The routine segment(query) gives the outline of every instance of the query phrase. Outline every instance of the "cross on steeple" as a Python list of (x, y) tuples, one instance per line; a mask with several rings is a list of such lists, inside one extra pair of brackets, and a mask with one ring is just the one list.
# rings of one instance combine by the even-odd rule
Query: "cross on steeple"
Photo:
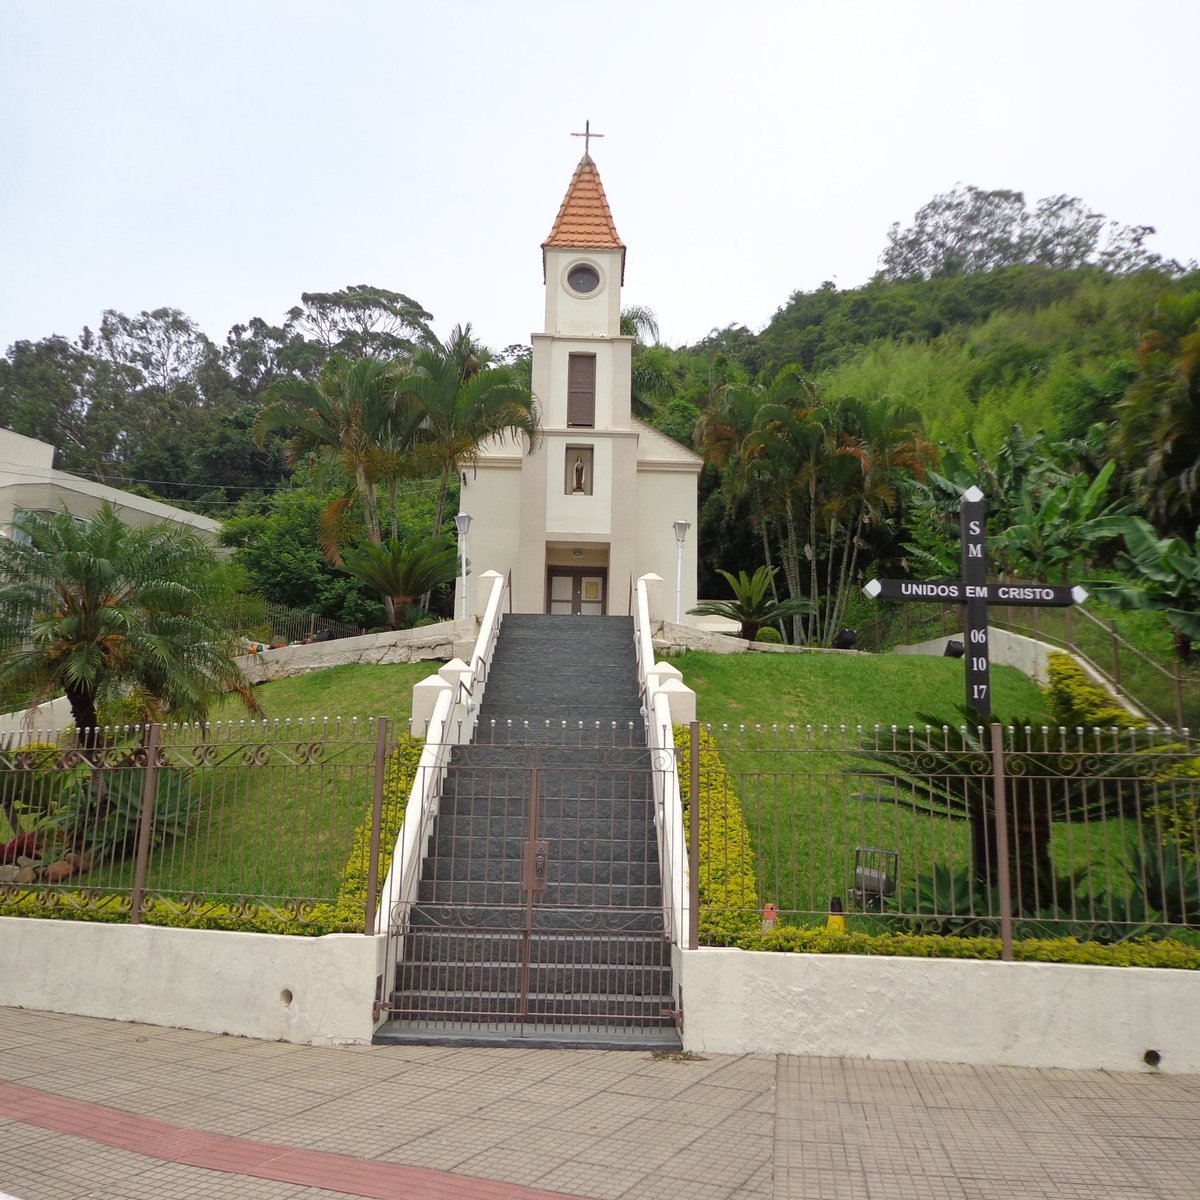
[(589, 156), (589, 142), (591, 137), (601, 138), (606, 135), (593, 133), (590, 130), (590, 119), (585, 122), (585, 131), (581, 133), (574, 132), (570, 135), (577, 137), (581, 136), (585, 138), (585, 156)]

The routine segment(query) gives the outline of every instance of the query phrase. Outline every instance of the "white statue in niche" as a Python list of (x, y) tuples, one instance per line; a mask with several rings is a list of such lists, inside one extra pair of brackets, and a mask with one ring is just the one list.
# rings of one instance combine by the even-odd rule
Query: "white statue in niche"
[(585, 465), (581, 456), (577, 456), (573, 468), (573, 485), (572, 494), (583, 494), (585, 491)]

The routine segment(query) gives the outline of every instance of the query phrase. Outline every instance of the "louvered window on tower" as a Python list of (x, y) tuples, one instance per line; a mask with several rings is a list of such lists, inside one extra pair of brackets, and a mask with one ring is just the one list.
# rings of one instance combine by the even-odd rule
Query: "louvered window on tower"
[(568, 362), (568, 389), (567, 426), (577, 428), (593, 428), (595, 424), (595, 396), (596, 356), (592, 354), (570, 354)]

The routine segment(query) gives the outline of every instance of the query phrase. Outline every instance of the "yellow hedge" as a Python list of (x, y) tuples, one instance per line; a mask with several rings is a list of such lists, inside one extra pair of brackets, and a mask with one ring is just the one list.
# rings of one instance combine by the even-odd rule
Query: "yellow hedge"
[[(699, 864), (700, 942), (706, 945), (725, 945), (741, 933), (761, 925), (752, 847), (740, 804), (731, 779), (722, 762), (712, 735), (700, 728)], [(673, 727), (686, 830), (690, 817), (690, 726), (680, 725)]]
[[(906, 934), (835, 933), (822, 929), (779, 926), (768, 932), (748, 931), (731, 942), (740, 949), (764, 951), (993, 960), (1000, 960), (1001, 944), (999, 938)], [(1111, 945), (1078, 941), (1072, 938), (1016, 939), (1013, 950), (1015, 960), (1126, 967), (1130, 966), (1200, 970), (1200, 949), (1177, 941), (1142, 939)]]
[(1064, 653), (1051, 653), (1048, 662), (1049, 683), (1045, 691), (1047, 706), (1055, 721), (1068, 729), (1082, 728), (1121, 729), (1140, 727), (1145, 723), (1132, 715), (1103, 687), (1092, 679), (1073, 657)]

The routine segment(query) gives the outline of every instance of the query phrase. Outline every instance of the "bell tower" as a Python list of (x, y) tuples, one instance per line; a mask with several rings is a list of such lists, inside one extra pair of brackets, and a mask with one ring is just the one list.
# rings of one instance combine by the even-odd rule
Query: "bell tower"
[[(649, 572), (668, 580), (677, 574), (680, 550), (672, 530), (677, 519), (695, 528), (697, 479), (702, 464), (698, 456), (631, 415), (631, 370), (634, 338), (620, 333), (626, 247), (619, 237), (595, 162), (585, 146), (547, 238), (541, 245), (545, 295), (543, 331), (532, 334), (532, 383), (542, 434), (535, 452), (527, 454), (499, 439), (481, 448), (475, 468), (463, 474), (462, 511), (472, 516), (467, 608), (475, 612), (477, 571), (512, 572), (512, 612), (595, 616), (627, 614), (633, 581)], [(695, 603), (695, 536), (682, 558), (683, 610)]]
[[(619, 332), (625, 255), (595, 162), (586, 151), (573, 175), (549, 235), (542, 245), (545, 310), (544, 331), (532, 336), (532, 379), (544, 435), (541, 447), (523, 473), (520, 569), (513, 600), (524, 610), (600, 615), (614, 611), (611, 601), (619, 591), (623, 601), (633, 569), (634, 496), (636, 492), (637, 434), (631, 424), (630, 389), (632, 338)], [(533, 522), (537, 521), (542, 537), (533, 537)]]

